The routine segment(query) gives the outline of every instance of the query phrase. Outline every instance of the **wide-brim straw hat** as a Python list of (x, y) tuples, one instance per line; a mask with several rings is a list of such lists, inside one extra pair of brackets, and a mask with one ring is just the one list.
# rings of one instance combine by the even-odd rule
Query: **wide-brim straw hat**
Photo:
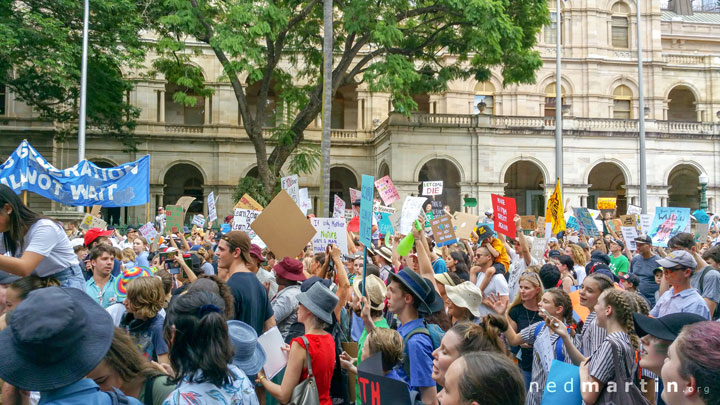
[[(369, 301), (371, 309), (378, 310), (383, 310), (385, 298), (387, 292), (387, 288), (384, 282), (380, 278), (373, 274), (371, 274), (366, 276), (366, 282), (365, 291)], [(353, 289), (357, 297), (362, 297), (362, 277), (356, 277), (353, 283)]]
[(482, 304), (482, 292), (474, 283), (467, 281), (456, 286), (446, 285), (445, 287), (447, 296), (455, 306), (468, 309), (475, 317), (480, 317), (482, 314), (479, 309)]

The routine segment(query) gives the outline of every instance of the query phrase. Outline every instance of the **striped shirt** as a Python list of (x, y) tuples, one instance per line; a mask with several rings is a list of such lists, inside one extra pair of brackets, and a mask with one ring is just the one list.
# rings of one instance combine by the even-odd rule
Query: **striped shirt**
[(601, 344), (604, 340), (607, 334), (606, 330), (597, 324), (597, 314), (593, 310), (587, 317), (582, 328), (581, 339), (581, 345), (579, 348), (585, 357), (588, 357), (599, 348)]
[(613, 355), (613, 344), (618, 352), (618, 356), (621, 362), (621, 369), (625, 374), (625, 380), (631, 380), (631, 375), (633, 368), (635, 350), (631, 347), (629, 336), (624, 332), (615, 332), (607, 335), (597, 350), (591, 356), (588, 364), (589, 368), (589, 375), (606, 384), (610, 381), (617, 381), (618, 379), (615, 374), (615, 367)]
[[(534, 346), (533, 357), (532, 374), (530, 389), (526, 398), (526, 405), (540, 405), (545, 385), (547, 380), (548, 374), (544, 367), (540, 356), (536, 351)], [(520, 335), (526, 343), (533, 346), (536, 340), (535, 330), (540, 322), (537, 322), (525, 328), (520, 331)], [(551, 346), (553, 350), (552, 358), (556, 359), (555, 351), (556, 343), (560, 336), (551, 332), (550, 337)], [(562, 353), (564, 357), (563, 361), (572, 365), (572, 361), (564, 345), (562, 345)], [(580, 344), (579, 339), (579, 335), (576, 334), (572, 339), (573, 343), (576, 347)], [(548, 326), (543, 326), (537, 335), (541, 336)]]

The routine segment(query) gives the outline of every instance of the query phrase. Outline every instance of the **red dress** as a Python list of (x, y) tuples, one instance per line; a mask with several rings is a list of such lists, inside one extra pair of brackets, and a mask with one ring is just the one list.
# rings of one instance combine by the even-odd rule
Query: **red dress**
[[(305, 336), (309, 343), (309, 351), (311, 359), (313, 372), (315, 377), (319, 393), (320, 405), (332, 405), (329, 392), (333, 373), (335, 365), (335, 344), (334, 340), (330, 334), (321, 335), (307, 334)], [(296, 342), (302, 347), (307, 350), (301, 337), (293, 338), (291, 342)], [(308, 370), (304, 367), (299, 382), (304, 381), (308, 376)]]

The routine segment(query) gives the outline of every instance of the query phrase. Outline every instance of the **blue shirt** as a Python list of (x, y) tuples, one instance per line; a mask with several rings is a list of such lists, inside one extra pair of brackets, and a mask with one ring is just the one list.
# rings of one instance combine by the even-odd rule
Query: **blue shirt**
[[(398, 376), (410, 386), (410, 390), (415, 390), (420, 391), (420, 388), (436, 386), (436, 382), (432, 379), (433, 361), (432, 353), (433, 349), (432, 341), (428, 335), (424, 334), (415, 334), (407, 341), (407, 352), (409, 360), (410, 377), (406, 375), (402, 365), (396, 366)], [(397, 330), (403, 338), (416, 328), (425, 327), (423, 318), (419, 318), (399, 326)]]
[(432, 262), (432, 264), (433, 270), (435, 274), (439, 274), (447, 272), (447, 267), (446, 263), (443, 258), (439, 258)]
[(101, 292), (93, 277), (86, 281), (85, 286), (85, 292), (96, 302), (104, 308), (106, 308), (114, 304), (123, 301), (118, 299), (115, 289), (115, 283), (116, 277), (111, 274), (109, 279), (103, 287)]
[(697, 314), (704, 317), (710, 321), (710, 314), (706, 303), (697, 291), (693, 288), (686, 289), (676, 294), (674, 292), (674, 288), (670, 287), (658, 300), (656, 304), (650, 312), (650, 316), (657, 318), (670, 314), (684, 312)]
[(150, 267), (150, 262), (149, 264), (148, 257), (149, 253), (146, 251), (144, 251), (137, 256), (135, 262), (135, 266), (139, 266)]
[[(50, 391), (42, 392), (39, 405), (112, 405), (112, 400), (109, 394), (101, 391), (98, 385), (92, 379), (83, 379), (64, 387)], [(139, 400), (128, 396), (129, 405), (143, 405)]]

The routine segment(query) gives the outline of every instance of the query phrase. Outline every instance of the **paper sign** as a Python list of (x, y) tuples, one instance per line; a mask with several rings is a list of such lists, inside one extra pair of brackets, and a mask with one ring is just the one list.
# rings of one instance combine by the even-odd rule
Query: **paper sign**
[(336, 194), (334, 197), (333, 218), (344, 218), (346, 204), (345, 201)]
[(456, 236), (458, 240), (463, 239), (469, 239), (472, 231), (475, 227), (479, 219), (479, 216), (474, 215), (466, 213), (458, 212), (453, 213), (453, 223)]
[(576, 219), (581, 232), (585, 235), (594, 237), (599, 235), (599, 233), (595, 223), (592, 217), (587, 208), (577, 207), (573, 208), (573, 212)]
[(598, 198), (597, 207), (598, 210), (611, 209), (615, 209), (616, 207), (617, 198)]
[(427, 199), (426, 197), (419, 197), (407, 196), (402, 208), (400, 222), (398, 231), (400, 234), (407, 235), (412, 232), (412, 227), (414, 222), (422, 211), (422, 207)]
[(205, 222), (205, 218), (201, 215), (197, 214), (199, 215), (194, 215), (191, 223), (196, 226), (201, 228), (204, 226)]
[(598, 210), (587, 208), (588, 211), (593, 220), (603, 219), (601, 217), (601, 213), (602, 214), (600, 210)]
[(553, 229), (553, 225), (551, 222), (547, 222), (545, 225), (545, 231), (544, 236), (547, 238), (549, 238), (553, 236), (552, 229)]
[(97, 205), (93, 205), (91, 209), (90, 215), (95, 216), (97, 216), (98, 212), (99, 214), (103, 206)]
[(533, 257), (541, 263), (543, 263), (544, 255), (547, 244), (547, 238), (542, 238), (536, 237), (533, 241), (531, 248), (531, 256)]
[(299, 195), (300, 207), (304, 214), (307, 215), (307, 214), (311, 209), (312, 211), (312, 203), (309, 197), (308, 189), (306, 188), (302, 188), (300, 189), (299, 190)]
[(707, 213), (703, 210), (695, 210), (692, 215), (694, 216), (697, 223), (702, 224), (708, 224), (710, 219)]
[(620, 218), (623, 227), (630, 227), (637, 228), (637, 221), (635, 215), (622, 215)]
[(654, 246), (667, 247), (667, 243), (671, 237), (679, 233), (684, 232), (690, 223), (690, 208), (662, 207), (657, 207), (655, 213), (648, 235), (652, 238)]
[(359, 239), (362, 244), (366, 247), (372, 246), (371, 235), (372, 237), (372, 227), (373, 199), (374, 191), (373, 186), (374, 176), (362, 175), (361, 192), (360, 220)]
[(396, 212), (395, 208), (391, 207), (384, 206), (380, 205), (376, 205), (374, 208), (374, 212), (379, 213), (383, 213), (392, 214)]
[(346, 223), (349, 223), (350, 221), (354, 216), (354, 210), (350, 209), (347, 209), (346, 208), (344, 218), (345, 216)]
[(317, 231), (312, 240), (313, 250), (314, 253), (325, 253), (326, 247), (331, 244), (337, 245), (343, 255), (348, 255), (348, 251), (346, 231), (346, 223), (344, 218), (311, 218), (311, 222)]
[(351, 205), (356, 201), (361, 199), (361, 194), (360, 190), (352, 189), (354, 188), (349, 188), (350, 195), (351, 199)]
[(378, 222), (378, 229), (380, 234), (387, 235), (387, 234), (394, 235), (394, 227), (392, 222), (390, 218), (392, 214), (386, 213), (378, 213), (379, 217)]
[(385, 205), (389, 205), (400, 199), (400, 197), (392, 181), (389, 176), (385, 176), (375, 181), (375, 185)]
[(285, 177), (281, 178), (281, 188), (286, 191), (293, 201), (299, 206), (300, 202), (299, 197), (299, 180), (297, 175), (292, 175)]
[(642, 208), (638, 206), (632, 205), (628, 205), (627, 211), (627, 215), (638, 215), (642, 214)]
[(210, 192), (208, 196), (207, 202), (208, 210), (208, 221), (216, 221), (217, 219), (216, 204), (215, 206), (214, 192)]
[(707, 223), (697, 223), (695, 226), (695, 242), (699, 243), (703, 243), (706, 242), (709, 230), (709, 224)]
[(261, 213), (261, 211), (258, 211), (238, 208), (234, 210), (234, 214), (233, 225), (232, 229), (241, 231), (248, 232), (252, 230), (251, 225), (257, 218)]
[(85, 214), (84, 218), (80, 225), (80, 228), (86, 231), (90, 229), (95, 228), (105, 229), (107, 226), (107, 222), (91, 214)]
[(636, 244), (634, 239), (638, 236), (636, 227), (622, 226), (621, 230), (623, 238), (626, 243), (627, 247), (630, 251), (636, 251), (637, 249)]
[(289, 353), (280, 349), (285, 346), (284, 340), (277, 326), (274, 326), (257, 338), (257, 341), (264, 350), (266, 354), (266, 361), (263, 368), (268, 379), (271, 379), (279, 373), (286, 366), (288, 359)]
[(438, 247), (448, 246), (458, 242), (455, 233), (452, 221), (452, 217), (449, 215), (445, 215), (438, 218), (436, 218), (430, 221), (434, 239)]
[(535, 230), (537, 223), (535, 216), (531, 215), (529, 216), (521, 216), (521, 228), (524, 230)]
[(358, 385), (360, 397), (360, 405), (382, 405), (386, 404), (399, 405), (410, 405), (411, 403), (409, 387), (405, 382), (384, 376), (382, 368), (382, 353), (375, 353), (369, 358), (361, 362), (358, 366)]
[(539, 355), (541, 362), (542, 367), (544, 368), (545, 372), (549, 371), (552, 361), (553, 361), (555, 352), (551, 339), (549, 328), (544, 327), (537, 336), (533, 345), (534, 349), (534, 354)]
[(433, 214), (433, 215), (438, 217), (447, 214), (444, 210), (442, 201), (438, 200), (431, 200), (431, 206)]
[(275, 255), (279, 261), (286, 257), (295, 258), (316, 233), (315, 229), (291, 198), (285, 190), (281, 190), (271, 202), (252, 223), (251, 227)]
[(640, 217), (640, 228), (642, 233), (646, 234), (650, 231), (652, 222), (654, 215), (648, 214), (641, 214)]
[(514, 218), (516, 214), (516, 203), (514, 198), (510, 197), (505, 197), (494, 194), (491, 194), (491, 198), (493, 211), (494, 227), (495, 231), (509, 237), (514, 238), (517, 236), (517, 232), (514, 221)]
[(184, 215), (186, 215), (190, 206), (195, 199), (197, 199), (195, 197), (187, 196), (183, 196), (178, 199), (175, 205), (178, 206), (182, 207), (183, 211), (183, 223), (184, 221)]
[(443, 181), (430, 181), (426, 182), (423, 182), (423, 191), (422, 195), (431, 196), (441, 195), (443, 191)]
[(260, 204), (246, 193), (240, 199), (236, 204), (234, 208), (248, 209), (258, 211), (262, 211), (263, 209), (262, 205)]
[(166, 208), (166, 225), (165, 230), (169, 233), (175, 233), (183, 231), (184, 218), (184, 214), (183, 207), (176, 205), (168, 205)]
[(158, 233), (153, 224), (153, 223), (149, 222), (139, 228), (139, 232), (146, 240), (150, 244), (155, 243), (158, 235)]

